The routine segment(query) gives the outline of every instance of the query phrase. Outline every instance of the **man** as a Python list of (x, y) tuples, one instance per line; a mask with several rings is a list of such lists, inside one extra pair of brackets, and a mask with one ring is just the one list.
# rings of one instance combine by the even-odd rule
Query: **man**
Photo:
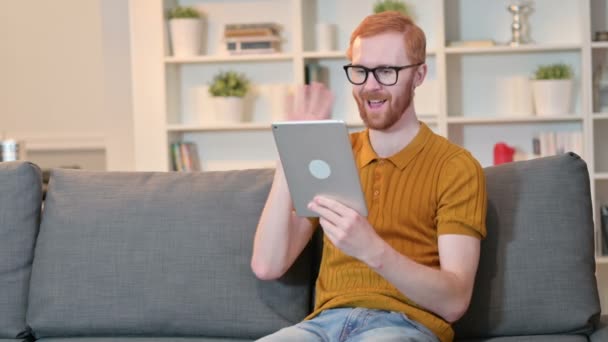
[[(480, 165), (468, 152), (437, 135), (417, 119), (413, 101), (415, 88), (421, 85), (427, 73), (425, 58), (426, 43), (424, 33), (410, 19), (395, 12), (385, 12), (366, 17), (352, 34), (347, 54), (351, 64), (345, 66), (347, 78), (353, 85), (353, 95), (367, 129), (350, 135), (354, 154), (369, 211), (369, 217), (362, 217), (349, 207), (328, 198), (318, 196), (308, 206), (320, 215), (319, 222), (324, 234), (324, 246), (316, 290), (315, 310), (305, 321), (261, 339), (268, 341), (452, 341), (454, 335), (450, 324), (461, 317), (469, 305), (479, 259), (480, 241), (485, 235), (486, 194), (484, 177)], [(256, 232), (252, 262), (252, 270), (261, 279), (277, 279), (290, 267), (312, 236), (317, 222), (295, 215), (282, 168), (279, 162), (274, 181)], [(319, 103), (327, 104), (325, 90), (316, 85), (309, 89), (308, 101), (299, 101), (292, 116), (300, 119), (326, 117), (330, 111), (326, 108), (312, 108)]]

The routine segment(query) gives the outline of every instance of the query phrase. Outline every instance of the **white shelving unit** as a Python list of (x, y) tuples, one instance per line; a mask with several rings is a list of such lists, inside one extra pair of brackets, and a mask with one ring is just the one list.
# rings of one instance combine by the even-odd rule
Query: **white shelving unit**
[(581, 49), (581, 44), (535, 44), (533, 45), (524, 45), (515, 47), (507, 46), (498, 46), (474, 48), (468, 47), (445, 47), (445, 54), (487, 54), (510, 53), (540, 52), (558, 51), (577, 51)]
[(165, 63), (170, 64), (186, 64), (219, 63), (229, 63), (252, 62), (277, 61), (290, 61), (294, 59), (293, 54), (276, 53), (278, 54), (258, 55), (250, 55), (232, 56), (229, 58), (222, 56), (199, 56), (190, 58), (180, 57), (173, 57), (169, 56), (165, 58)]
[[(270, 106), (261, 89), (277, 83), (294, 85), (303, 84), (305, 79), (305, 65), (313, 62), (325, 68), (327, 84), (335, 94), (333, 117), (351, 122), (350, 128), (354, 130), (363, 128), (356, 120), (358, 113), (341, 65), (348, 63), (345, 56), (350, 34), (362, 18), (371, 13), (374, 0), (130, 0), (130, 12), (136, 164), (138, 170), (169, 170), (169, 143), (176, 141), (191, 141), (197, 143), (204, 170), (273, 166), (277, 156), (270, 130)], [(526, 153), (532, 153), (532, 138), (542, 131), (581, 131), (584, 138), (582, 156), (589, 164), (595, 219), (599, 227), (599, 206), (608, 202), (608, 92), (599, 91), (595, 79), (600, 65), (608, 65), (608, 42), (593, 42), (596, 31), (608, 31), (608, 0), (562, 0), (557, 7), (555, 0), (534, 0), (534, 11), (529, 18), (534, 44), (517, 47), (509, 47), (511, 15), (506, 11), (506, 1), (470, 0), (405, 0), (414, 7), (415, 19), (427, 35), (427, 61), (429, 72), (423, 89), (417, 89), (416, 105), (419, 115), (433, 130), (470, 150), (485, 167), (491, 165), (493, 144), (505, 142)], [(531, 76), (539, 64), (568, 63), (574, 70), (575, 93), (570, 115), (555, 117), (517, 116), (509, 113), (502, 81), (511, 76)], [(229, 69), (246, 74), (257, 88), (248, 113), (248, 122), (230, 125), (205, 124), (203, 118), (214, 114), (196, 106), (196, 98), (217, 72)], [(282, 26), (283, 53), (268, 55), (226, 56), (220, 53), (221, 37), (224, 23), (276, 22)], [(205, 54), (194, 58), (177, 58), (170, 55), (165, 11), (178, 4), (198, 7), (203, 12), (207, 35)], [(332, 23), (337, 27), (337, 51), (315, 51), (315, 25), (318, 21)], [(597, 229), (598, 275), (604, 309), (608, 312), (608, 257), (600, 256), (600, 229)], [(448, 41), (490, 39), (498, 43), (495, 47), (450, 47)]]

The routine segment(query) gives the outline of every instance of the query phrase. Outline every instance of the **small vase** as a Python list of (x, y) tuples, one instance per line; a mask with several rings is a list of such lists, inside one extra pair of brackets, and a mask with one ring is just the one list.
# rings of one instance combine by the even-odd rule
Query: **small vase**
[(528, 76), (520, 75), (514, 75), (502, 79), (500, 83), (503, 96), (500, 102), (504, 105), (499, 108), (499, 112), (510, 117), (525, 117), (534, 115), (532, 82), (530, 80)]
[(195, 18), (178, 18), (169, 20), (169, 26), (173, 56), (180, 57), (189, 57), (201, 55), (202, 45), (202, 20)]
[(534, 103), (537, 116), (551, 116), (566, 115), (571, 113), (572, 80), (534, 80), (533, 85)]
[(238, 123), (243, 121), (244, 105), (244, 98), (231, 96), (229, 97), (223, 97), (219, 96), (214, 98), (215, 122), (222, 123)]
[(335, 46), (336, 26), (332, 24), (328, 23), (321, 22), (316, 24), (316, 35), (317, 51), (322, 51), (326, 52), (329, 51), (333, 51), (337, 48)]

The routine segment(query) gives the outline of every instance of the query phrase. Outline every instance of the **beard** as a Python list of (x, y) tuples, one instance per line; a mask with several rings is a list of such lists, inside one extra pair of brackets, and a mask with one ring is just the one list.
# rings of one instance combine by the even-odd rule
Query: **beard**
[[(393, 97), (391, 93), (380, 90), (378, 91), (361, 91), (358, 96), (354, 95), (359, 111), (360, 116), (367, 128), (378, 130), (386, 130), (395, 124), (404, 114), (406, 110), (410, 105), (413, 99), (414, 94), (412, 86), (414, 79), (410, 79), (406, 84), (404, 94)], [(374, 100), (386, 100), (387, 106), (386, 110), (382, 112), (369, 112), (366, 107), (366, 102)]]

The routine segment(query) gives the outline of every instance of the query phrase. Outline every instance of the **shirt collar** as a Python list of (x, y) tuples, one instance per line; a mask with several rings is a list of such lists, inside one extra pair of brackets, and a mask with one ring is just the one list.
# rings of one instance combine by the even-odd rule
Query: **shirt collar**
[[(420, 121), (420, 127), (418, 132), (412, 141), (400, 151), (386, 159), (388, 159), (397, 167), (402, 170), (406, 167), (409, 163), (423, 148), (433, 133), (429, 127), (424, 123)], [(358, 148), (357, 159), (357, 165), (359, 169), (364, 167), (373, 161), (379, 158), (371, 145), (369, 138), (369, 128), (362, 132), (360, 147)]]

